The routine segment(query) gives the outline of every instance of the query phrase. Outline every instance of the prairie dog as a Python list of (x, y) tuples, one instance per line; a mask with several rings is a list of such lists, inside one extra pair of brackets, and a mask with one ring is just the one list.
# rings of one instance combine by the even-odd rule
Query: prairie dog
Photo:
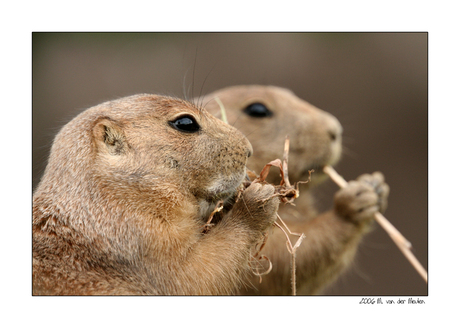
[[(272, 185), (254, 184), (244, 190), (235, 203), (231, 202), (246, 174), (246, 161), (253, 151), (249, 141), (237, 130), (190, 103), (179, 99), (154, 95), (142, 94), (104, 103), (86, 110), (63, 127), (54, 140), (46, 170), (33, 196), (33, 295), (118, 295), (139, 294), (162, 295), (208, 295), (233, 293), (240, 287), (250, 270), (249, 263), (251, 251), (275, 221), (279, 199), (269, 197), (275, 191)], [(203, 227), (218, 201), (224, 201), (227, 208), (209, 231), (203, 233)]]
[[(279, 215), (289, 226), (291, 231), (306, 234), (306, 238), (297, 252), (297, 294), (317, 294), (337, 279), (353, 261), (358, 246), (364, 234), (370, 230), (375, 212), (386, 210), (389, 188), (380, 172), (362, 175), (334, 195), (334, 209), (320, 214), (315, 210), (313, 200), (314, 186), (328, 178), (321, 170), (326, 165), (335, 165), (340, 159), (342, 148), (342, 127), (335, 117), (299, 98), (291, 91), (280, 87), (255, 85), (244, 85), (225, 88), (206, 95), (200, 100), (208, 111), (217, 117), (221, 117), (219, 101), (223, 104), (229, 122), (245, 134), (253, 146), (254, 154), (248, 161), (248, 168), (259, 173), (263, 166), (276, 158), (282, 159), (286, 134), (290, 136), (289, 167), (289, 178), (291, 183), (308, 180), (309, 170), (314, 169), (311, 183), (301, 185), (300, 196), (295, 202), (296, 207), (285, 205), (279, 207)], [(268, 239), (264, 252), (273, 263), (273, 269), (271, 273), (263, 277), (262, 282), (253, 281), (254, 288), (244, 288), (239, 291), (243, 294), (279, 295), (290, 294), (290, 258), (285, 246), (286, 240), (280, 230), (275, 229)], [(279, 180), (279, 173), (273, 169), (267, 181), (277, 184)]]

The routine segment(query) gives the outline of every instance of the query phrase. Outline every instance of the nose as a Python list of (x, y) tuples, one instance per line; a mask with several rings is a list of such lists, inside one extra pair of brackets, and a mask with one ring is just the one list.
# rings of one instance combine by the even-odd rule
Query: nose
[(247, 156), (248, 158), (252, 156), (253, 154), (253, 149), (251, 144), (248, 140), (247, 147), (248, 145), (247, 152)]
[(329, 137), (332, 142), (339, 141), (340, 141), (342, 134), (343, 129), (340, 123), (335, 117), (331, 115), (328, 121), (328, 127), (327, 129)]
[(337, 138), (337, 133), (334, 131), (328, 131), (330, 139), (332, 140), (330, 141), (335, 141)]

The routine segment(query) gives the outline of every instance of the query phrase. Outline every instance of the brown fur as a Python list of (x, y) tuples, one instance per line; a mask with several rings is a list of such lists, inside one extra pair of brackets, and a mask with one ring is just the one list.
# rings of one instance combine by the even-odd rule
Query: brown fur
[[(279, 202), (273, 198), (263, 203), (274, 191), (273, 186), (256, 184), (246, 189), (230, 211), (205, 234), (202, 227), (219, 199), (225, 199), (228, 203), (245, 176), (245, 164), (252, 151), (251, 145), (241, 133), (188, 102), (172, 98), (153, 95), (138, 95), (101, 104), (83, 112), (62, 128), (54, 141), (45, 173), (33, 196), (33, 295), (121, 295), (132, 294), (191, 295), (230, 294), (240, 287), (249, 270), (250, 251), (272, 225)], [(193, 116), (201, 127), (199, 132), (185, 133), (172, 127), (169, 123), (183, 114)]]
[[(235, 126), (247, 136), (254, 148), (254, 155), (248, 162), (248, 167), (258, 173), (266, 163), (276, 158), (282, 158), (285, 136), (290, 135), (289, 176), (291, 183), (308, 179), (308, 170), (313, 169), (312, 183), (301, 185), (300, 198), (295, 201), (296, 207), (288, 205), (280, 206), (279, 214), (293, 232), (306, 233), (306, 238), (297, 252), (297, 294), (317, 294), (334, 281), (351, 264), (363, 235), (369, 230), (374, 213), (385, 208), (389, 191), (382, 174), (364, 175), (350, 183), (348, 187), (337, 192), (334, 199), (334, 208), (326, 213), (318, 214), (314, 207), (312, 187), (324, 181), (327, 177), (322, 171), (323, 165), (335, 165), (341, 156), (341, 145), (342, 127), (336, 118), (297, 97), (289, 90), (277, 87), (252, 85), (228, 87), (205, 96), (202, 101), (206, 109), (214, 115), (220, 117), (220, 109), (216, 97), (223, 103), (229, 123)], [(241, 289), (242, 294), (257, 294), (280, 295), (291, 293), (290, 282), (290, 257), (285, 245), (285, 237), (279, 229), (275, 229), (269, 238), (264, 253), (273, 261), (273, 271), (265, 277), (260, 285), (255, 279), (253, 289)], [(271, 117), (252, 117), (244, 113), (244, 109), (252, 103), (262, 103), (273, 112)], [(274, 183), (279, 183), (279, 173), (273, 170), (268, 180)]]

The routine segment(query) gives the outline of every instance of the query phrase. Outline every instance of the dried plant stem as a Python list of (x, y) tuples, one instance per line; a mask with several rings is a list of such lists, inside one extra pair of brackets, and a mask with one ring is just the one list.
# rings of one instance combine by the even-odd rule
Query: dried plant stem
[(288, 172), (288, 161), (289, 147), (290, 143), (289, 136), (286, 136), (285, 139), (284, 151), (283, 158), (283, 168), (284, 178), (283, 180), (287, 187), (291, 187), (291, 185), (289, 181)]
[(211, 222), (215, 214), (215, 213), (220, 212), (223, 208), (223, 202), (221, 199), (216, 205), (213, 211), (210, 215), (207, 222), (206, 223), (203, 227), (203, 231), (201, 232), (205, 233), (208, 232), (210, 228), (213, 224)]
[(296, 296), (296, 265), (295, 260), (296, 254), (297, 253), (293, 252), (291, 254), (291, 285), (292, 295), (295, 296)]
[[(306, 238), (305, 234), (294, 233), (290, 231), (290, 230), (277, 213), (278, 220), (283, 224), (284, 228), (275, 221), (275, 225), (285, 234), (287, 241), (286, 243), (288, 250), (291, 255), (291, 285), (292, 295), (295, 296), (296, 294), (296, 252), (297, 249), (305, 238)], [(288, 233), (299, 237), (293, 247), (289, 237)]]
[[(378, 211), (375, 215), (375, 219), (388, 234), (404, 255), (426, 282), (427, 282), (427, 272), (420, 263), (410, 250), (412, 247), (411, 243), (380, 213)], [(323, 171), (330, 176), (333, 181), (342, 188), (349, 184), (330, 166), (325, 166)]]
[[(296, 250), (297, 248), (305, 237), (305, 235), (301, 234), (297, 242), (293, 248), (288, 238), (289, 243), (290, 247), (291, 259), (291, 285), (292, 295), (295, 296), (296, 294)], [(290, 141), (289, 136), (285, 136), (285, 141), (283, 159), (284, 182), (288, 188), (292, 187), (289, 180), (288, 173), (288, 158)], [(285, 223), (281, 219), (278, 215), (278, 217), (289, 232), (292, 234)], [(296, 197), (298, 197), (298, 192), (296, 192)]]
[[(281, 202), (293, 205), (293, 200), (299, 197), (298, 185), (301, 183), (308, 183), (310, 181), (296, 182), (293, 187), (289, 181), (288, 172), (289, 136), (286, 136), (284, 148), (284, 152), (283, 161), (276, 159), (265, 165), (258, 177), (255, 178), (252, 183), (257, 183), (264, 182), (269, 173), (270, 167), (274, 166), (280, 168), (280, 175), (282, 179), (279, 186), (276, 186), (274, 195), (268, 198), (267, 200), (273, 197), (280, 197)], [(292, 295), (296, 295), (296, 266), (295, 262), (297, 249), (300, 245), (302, 241), (306, 238), (305, 234), (293, 233), (290, 230), (277, 213), (277, 217), (284, 227), (284, 228), (276, 222), (273, 223), (277, 227), (285, 234), (287, 248), (291, 256), (291, 283)], [(294, 235), (299, 237), (294, 246), (292, 244), (288, 235)]]
[(222, 121), (228, 124), (228, 121), (226, 115), (226, 111), (224, 106), (220, 99), (217, 97), (215, 97), (215, 99), (219, 106), (221, 111), (221, 117)]

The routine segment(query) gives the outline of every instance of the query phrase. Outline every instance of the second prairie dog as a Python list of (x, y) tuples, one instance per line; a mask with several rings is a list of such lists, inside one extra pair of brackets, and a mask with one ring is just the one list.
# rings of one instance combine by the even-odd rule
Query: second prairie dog
[[(299, 98), (291, 91), (280, 87), (253, 85), (245, 85), (225, 88), (207, 95), (200, 99), (208, 111), (217, 117), (221, 117), (219, 101), (223, 104), (229, 122), (246, 135), (254, 148), (254, 155), (248, 162), (248, 168), (258, 174), (267, 163), (277, 158), (282, 159), (286, 134), (290, 136), (289, 165), (289, 179), (291, 183), (308, 180), (308, 170), (314, 169), (311, 183), (301, 185), (300, 196), (295, 202), (296, 206), (284, 205), (279, 208), (280, 217), (287, 223), (291, 231), (306, 234), (306, 238), (297, 252), (297, 294), (318, 294), (338, 278), (353, 261), (358, 246), (364, 234), (369, 231), (375, 212), (386, 208), (389, 189), (381, 173), (365, 174), (350, 182), (348, 186), (335, 194), (333, 210), (319, 214), (315, 209), (313, 199), (314, 186), (328, 178), (322, 171), (323, 166), (336, 164), (341, 156), (342, 127), (335, 117)], [(240, 294), (282, 295), (291, 293), (290, 282), (290, 257), (285, 245), (286, 241), (285, 237), (279, 229), (274, 229), (268, 240), (263, 252), (273, 262), (273, 271), (262, 278), (262, 283), (253, 280), (253, 288), (242, 288)], [(267, 181), (279, 184), (279, 172), (273, 168)]]
[(211, 212), (219, 200), (230, 202), (246, 175), (246, 162), (252, 151), (250, 143), (239, 131), (186, 101), (168, 97), (143, 94), (104, 103), (86, 110), (63, 127), (54, 140), (46, 170), (33, 196), (33, 295), (129, 295), (133, 294), (166, 295), (209, 295), (234, 293), (250, 273), (250, 252), (273, 225), (278, 207), (278, 198), (269, 198), (275, 192), (272, 185), (253, 184), (244, 190), (231, 209), (225, 208), (219, 220), (207, 231), (203, 229)]

